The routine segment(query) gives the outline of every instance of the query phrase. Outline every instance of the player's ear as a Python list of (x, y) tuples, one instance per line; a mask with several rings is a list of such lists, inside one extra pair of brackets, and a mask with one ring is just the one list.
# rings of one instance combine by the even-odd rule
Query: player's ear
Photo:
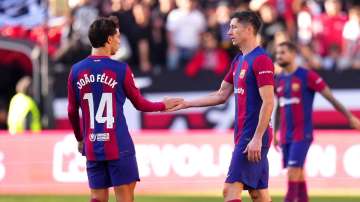
[(107, 41), (108, 44), (111, 44), (112, 40), (113, 40), (111, 36), (108, 36)]

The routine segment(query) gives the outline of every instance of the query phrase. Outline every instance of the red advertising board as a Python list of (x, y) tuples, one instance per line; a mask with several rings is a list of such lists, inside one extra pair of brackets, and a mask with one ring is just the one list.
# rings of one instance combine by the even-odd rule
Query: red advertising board
[[(137, 156), (141, 180), (136, 189), (136, 193), (152, 193), (156, 194), (177, 193), (216, 193), (220, 194), (227, 171), (233, 147), (231, 131), (224, 133), (220, 133), (213, 131), (206, 131), (175, 133), (162, 131), (135, 132), (133, 136), (136, 144)], [(88, 193), (85, 165), (85, 158), (80, 156), (77, 152), (75, 139), (70, 131), (46, 131), (40, 134), (12, 136), (4, 133), (0, 134), (0, 194), (81, 194)], [(360, 133), (353, 131), (316, 131), (317, 136), (309, 151), (306, 165), (307, 177), (309, 181), (310, 190), (326, 191), (356, 194), (360, 194)], [(270, 190), (284, 192), (286, 185), (285, 179), (286, 173), (281, 166), (281, 154), (271, 147), (268, 155), (270, 166)]]

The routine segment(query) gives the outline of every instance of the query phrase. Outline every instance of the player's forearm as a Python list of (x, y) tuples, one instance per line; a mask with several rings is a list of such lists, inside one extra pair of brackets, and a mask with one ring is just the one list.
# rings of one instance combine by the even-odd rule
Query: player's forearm
[(140, 97), (135, 100), (132, 101), (132, 102), (136, 109), (140, 111), (147, 112), (164, 111), (165, 109), (165, 104), (162, 102), (153, 102), (149, 101), (142, 97), (140, 99)]
[(347, 116), (345, 117), (349, 119), (350, 117), (351, 119), (351, 112), (344, 107), (339, 101), (334, 98), (330, 100), (331, 103), (337, 111), (341, 112), (344, 116)]
[(263, 136), (267, 128), (268, 128), (271, 117), (272, 112), (274, 105), (274, 101), (272, 100), (265, 100), (267, 101), (263, 101), (261, 109), (260, 108), (259, 119), (258, 123), (254, 136), (254, 138), (262, 139)]
[(351, 116), (351, 112), (350, 112), (335, 98), (331, 92), (329, 88), (325, 88), (321, 93), (332, 105), (336, 110), (343, 114), (349, 119)]
[(188, 101), (187, 103), (189, 107), (202, 107), (213, 106), (225, 103), (227, 101), (227, 97), (217, 94), (219, 93), (214, 93), (212, 94), (211, 94), (202, 98), (196, 99), (197, 100)]
[(81, 135), (80, 126), (80, 121), (79, 123), (80, 119), (79, 116), (78, 111), (70, 110), (68, 110), (68, 117), (74, 132), (74, 134), (78, 142), (83, 140), (83, 136)]

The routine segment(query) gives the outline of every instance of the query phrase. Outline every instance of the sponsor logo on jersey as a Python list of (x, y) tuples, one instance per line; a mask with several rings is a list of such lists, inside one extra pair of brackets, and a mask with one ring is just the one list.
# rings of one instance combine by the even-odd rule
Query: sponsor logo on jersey
[(261, 71), (257, 74), (261, 75), (264, 74), (273, 74), (273, 71), (269, 70), (263, 70), (265, 71)]
[(298, 104), (300, 103), (300, 99), (295, 97), (289, 98), (280, 97), (279, 102), (280, 107), (282, 107), (288, 105), (294, 104)]
[(238, 94), (243, 95), (245, 90), (242, 88), (234, 88), (234, 94)]
[(92, 142), (97, 141), (101, 141), (101, 142), (105, 141), (109, 141), (110, 140), (110, 136), (109, 133), (95, 133), (97, 134), (91, 133), (89, 137), (90, 141)]

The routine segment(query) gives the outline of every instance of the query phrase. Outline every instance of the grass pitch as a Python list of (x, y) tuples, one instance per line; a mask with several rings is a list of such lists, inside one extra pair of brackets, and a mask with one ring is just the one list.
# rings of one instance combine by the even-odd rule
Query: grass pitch
[[(2, 195), (0, 198), (0, 202), (89, 202), (89, 196), (31, 196), (33, 195), (25, 196), (8, 196)], [(135, 202), (221, 202), (223, 201), (221, 197), (205, 197), (201, 196), (197, 197), (183, 196), (136, 196)], [(360, 202), (360, 196), (356, 197), (336, 196), (332, 197), (328, 196), (327, 197), (323, 196), (319, 197), (313, 196), (310, 199), (311, 202)], [(273, 202), (282, 202), (284, 197), (275, 196), (272, 198)], [(251, 201), (248, 197), (243, 198), (243, 202), (249, 202)], [(110, 202), (115, 202), (115, 198), (111, 195)]]

